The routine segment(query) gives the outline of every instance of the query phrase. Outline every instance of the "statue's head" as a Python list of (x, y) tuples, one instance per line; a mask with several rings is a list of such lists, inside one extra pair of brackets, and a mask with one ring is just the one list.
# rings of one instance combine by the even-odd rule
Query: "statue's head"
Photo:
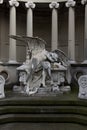
[(52, 62), (57, 62), (58, 60), (58, 55), (57, 54), (53, 52), (49, 52), (47, 55), (48, 60), (50, 60)]

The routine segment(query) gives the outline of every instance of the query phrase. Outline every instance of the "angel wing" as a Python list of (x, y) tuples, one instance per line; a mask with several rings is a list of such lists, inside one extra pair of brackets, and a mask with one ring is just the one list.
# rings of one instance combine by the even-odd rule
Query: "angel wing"
[(21, 37), (23, 36), (17, 35), (9, 35), (10, 38), (21, 41), (27, 43), (27, 41), (23, 38)]
[(35, 52), (41, 51), (41, 50), (45, 49), (45, 45), (46, 43), (43, 39), (36, 37), (32, 37), (22, 36), (16, 35), (18, 36), (12, 35), (8, 36), (13, 39), (18, 40), (24, 43), (26, 43), (26, 45), (27, 45), (29, 50), (31, 50)]
[(59, 61), (65, 66), (69, 66), (70, 64), (69, 63), (69, 59), (64, 52), (59, 49), (55, 49), (57, 50), (52, 51), (58, 55), (58, 61)]

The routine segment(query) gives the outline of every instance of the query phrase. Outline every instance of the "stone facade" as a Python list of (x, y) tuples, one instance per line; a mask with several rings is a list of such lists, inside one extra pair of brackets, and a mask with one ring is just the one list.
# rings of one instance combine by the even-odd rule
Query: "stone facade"
[[(16, 42), (16, 45), (15, 51), (13, 55), (12, 47), (9, 45), (14, 46), (14, 42), (13, 44), (10, 44), (9, 37), (8, 38), (10, 26), (10, 7), (8, 2), (4, 1), (0, 3), (0, 61), (4, 62), (8, 62), (11, 58), (11, 60), (15, 60), (18, 62), (24, 62), (26, 57), (26, 49), (25, 44), (24, 44), (20, 42)], [(33, 10), (32, 8), (33, 15), (32, 13), (32, 18), (33, 22), (31, 22), (33, 27), (31, 30), (34, 31), (31, 33), (35, 36), (37, 36), (43, 38), (47, 43), (46, 48), (47, 50), (51, 50), (54, 46), (54, 43), (52, 43), (52, 34), (53, 36), (51, 29), (52, 31), (52, 18), (51, 20), (52, 11), (49, 7), (49, 5), (51, 2), (52, 1), (48, 1), (41, 4), (39, 2), (35, 1), (35, 2), (33, 1), (36, 7)], [(80, 62), (84, 61), (84, 33), (85, 19), (85, 6), (82, 5), (81, 1), (80, 1), (78, 2), (77, 2), (74, 8), (75, 10), (75, 26), (74, 24), (75, 30), (75, 34), (74, 32), (75, 37), (74, 40), (75, 40), (74, 44), (73, 51), (70, 58), (71, 58), (76, 61), (80, 61)], [(58, 14), (57, 22), (53, 24), (56, 25), (57, 25), (58, 30), (56, 31), (57, 33), (56, 38), (56, 42), (55, 47), (60, 49), (64, 51), (67, 55), (69, 55), (69, 51), (68, 53), (69, 47), (68, 33), (69, 25), (68, 12), (69, 10), (70, 9), (65, 6), (66, 1), (63, 0), (62, 2), (58, 1), (60, 5), (59, 10), (57, 7), (57, 16)], [(28, 21), (27, 15), (28, 9), (25, 8), (25, 2), (22, 0), (19, 1), (19, 6), (16, 8), (15, 6), (16, 14), (16, 34), (19, 35), (28, 35), (27, 28), (29, 26), (27, 23), (27, 19)], [(11, 51), (12, 55), (10, 53)], [(10, 56), (14, 55), (13, 56), (13, 57)], [(84, 1), (83, 3), (85, 3)], [(27, 0), (26, 1), (27, 3)], [(14, 56), (15, 55), (17, 56)], [(85, 56), (86, 58), (86, 55)]]

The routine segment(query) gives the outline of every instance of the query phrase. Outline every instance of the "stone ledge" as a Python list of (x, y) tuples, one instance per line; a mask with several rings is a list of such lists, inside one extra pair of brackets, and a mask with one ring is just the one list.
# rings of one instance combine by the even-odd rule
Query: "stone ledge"
[(34, 114), (8, 114), (4, 115), (1, 115), (0, 118), (0, 124), (6, 123), (4, 124), (9, 123), (13, 123), (18, 122), (16, 123), (20, 122), (24, 123), (24, 122), (41, 123), (41, 122), (46, 123), (46, 122), (49, 123), (47, 122), (51, 123), (49, 122), (54, 123), (75, 123), (80, 124), (78, 123), (85, 125), (87, 125), (87, 117), (85, 116), (73, 114), (55, 114), (57, 115), (53, 114), (49, 115), (51, 114), (47, 115), (49, 114), (36, 114), (38, 115)]
[(4, 106), (0, 107), (0, 113), (1, 115), (10, 114), (75, 114), (78, 115), (76, 114), (80, 115), (87, 116), (87, 107), (79, 106), (80, 107), (74, 106)]
[[(33, 2), (40, 3), (49, 3), (53, 1), (53, 0), (32, 0)], [(57, 2), (64, 2), (68, 0), (66, 0), (55, 0)], [(27, 0), (19, 0), (17, 1), (23, 2), (27, 2)]]

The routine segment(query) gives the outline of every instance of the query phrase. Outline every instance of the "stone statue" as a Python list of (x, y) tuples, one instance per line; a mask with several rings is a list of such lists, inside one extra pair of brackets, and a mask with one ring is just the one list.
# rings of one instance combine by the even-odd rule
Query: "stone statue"
[[(27, 47), (27, 54), (25, 63), (16, 69), (19, 71), (19, 79), (20, 85), (22, 89), (21, 92), (26, 93), (30, 95), (36, 93), (40, 87), (41, 86), (45, 88), (47, 88), (49, 86), (53, 86), (52, 88), (53, 92), (55, 90), (59, 91), (59, 88), (58, 81), (55, 81), (58, 83), (54, 83), (54, 77), (52, 75), (52, 69), (58, 69), (63, 70), (65, 71), (69, 65), (67, 56), (62, 51), (58, 49), (59, 50), (55, 50), (51, 52), (50, 52), (45, 49), (45, 44), (47, 43), (43, 40), (37, 37), (33, 37), (19, 36), (15, 36), (11, 35), (10, 37), (14, 39), (19, 40), (26, 43)], [(60, 79), (60, 84), (65, 81), (65, 79), (64, 75), (61, 75), (59, 81)], [(47, 82), (47, 78), (49, 82), (48, 84)]]

